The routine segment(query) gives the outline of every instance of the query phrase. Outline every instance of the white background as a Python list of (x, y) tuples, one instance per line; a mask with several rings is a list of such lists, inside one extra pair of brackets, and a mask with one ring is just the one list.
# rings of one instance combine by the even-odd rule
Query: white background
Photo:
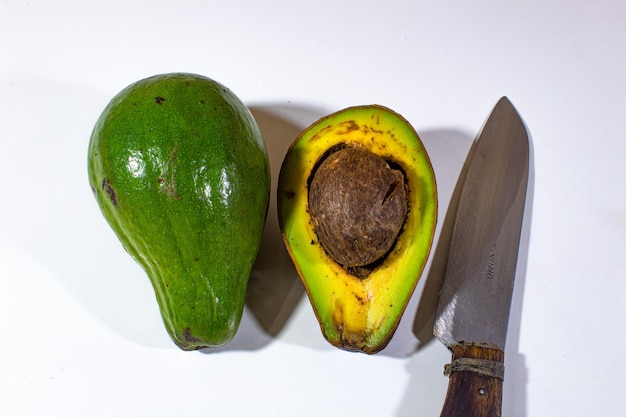
[[(626, 3), (619, 0), (447, 1), (341, 0), (295, 1), (143, 1), (1, 0), (0, 5), (0, 416), (163, 416), (186, 415), (239, 416), (438, 416), (448, 383), (442, 372), (451, 355), (431, 334), (432, 317), (450, 230), (449, 204), (470, 145), (497, 100), (506, 94), (522, 114), (532, 134), (531, 178), (506, 356), (504, 416), (623, 416), (626, 297), (626, 143), (623, 124), (626, 113)], [(279, 238), (274, 201), (270, 208), (264, 245), (250, 283), (249, 300), (239, 332), (230, 345), (212, 352), (181, 352), (166, 336), (148, 278), (125, 252), (102, 217), (87, 183), (86, 150), (92, 126), (108, 101), (125, 86), (149, 75), (175, 71), (202, 73), (227, 85), (251, 108), (263, 132), (270, 153), (274, 184), (285, 150), (300, 131), (322, 116), (351, 105), (378, 103), (394, 109), (410, 121), (421, 136), (431, 156), (439, 185), (440, 217), (431, 258), (391, 345), (375, 356), (338, 351), (323, 340), (301, 284)]]

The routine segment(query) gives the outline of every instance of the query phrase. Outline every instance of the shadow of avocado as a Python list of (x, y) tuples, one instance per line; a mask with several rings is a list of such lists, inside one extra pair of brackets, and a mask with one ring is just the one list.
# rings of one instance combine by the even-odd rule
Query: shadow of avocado
[(256, 104), (248, 106), (259, 126), (265, 142), (271, 167), (271, 191), (267, 217), (260, 249), (251, 274), (246, 295), (246, 308), (236, 335), (233, 340), (223, 347), (212, 349), (203, 349), (202, 353), (239, 350), (254, 350), (262, 348), (281, 333), (299, 303), (306, 298), (304, 288), (283, 242), (278, 220), (276, 194), (278, 178), (283, 160), (290, 146), (299, 134), (312, 123), (324, 115), (324, 112), (310, 107), (291, 105)]
[[(439, 298), (439, 294), (447, 262), (453, 229), (461, 191), (475, 145), (475, 140), (469, 135), (454, 131), (443, 131), (441, 132), (425, 132), (423, 139), (427, 148), (438, 154), (447, 153), (446, 149), (456, 148), (455, 158), (448, 157), (447, 160), (437, 158), (439, 175), (437, 176), (439, 199), (439, 216), (440, 227), (438, 240), (431, 250), (431, 263), (425, 282), (413, 323), (413, 332), (418, 340), (418, 350), (434, 338), (433, 330), (434, 320)], [(466, 157), (462, 159), (457, 158), (464, 148)]]
[(277, 336), (285, 325), (299, 301), (303, 298), (304, 288), (283, 242), (278, 220), (276, 190), (282, 162), (290, 146), (296, 138), (309, 124), (318, 119), (321, 115), (312, 109), (296, 106), (256, 105), (250, 107), (265, 140), (271, 167), (271, 188), (269, 208), (261, 248), (253, 269), (248, 288), (246, 304), (259, 324), (266, 333), (273, 337)]

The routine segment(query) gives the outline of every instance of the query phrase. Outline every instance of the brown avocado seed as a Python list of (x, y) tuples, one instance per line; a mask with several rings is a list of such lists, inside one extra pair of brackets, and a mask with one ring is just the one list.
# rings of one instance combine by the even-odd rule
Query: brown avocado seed
[(361, 148), (346, 147), (331, 154), (321, 163), (311, 179), (309, 191), (309, 211), (318, 240), (329, 256), (346, 269), (357, 268), (371, 264), (385, 256), (391, 248), (403, 226), (408, 209), (408, 201), (404, 175), (401, 170), (393, 168), (381, 157)]

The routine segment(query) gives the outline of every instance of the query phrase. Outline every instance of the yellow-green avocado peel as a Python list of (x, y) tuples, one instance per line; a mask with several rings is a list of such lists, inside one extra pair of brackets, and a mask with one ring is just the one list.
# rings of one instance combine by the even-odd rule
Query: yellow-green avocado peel
[[(376, 104), (348, 108), (320, 119), (304, 131), (292, 144), (282, 164), (277, 193), (279, 221), (285, 244), (303, 282), (324, 336), (332, 345), (346, 350), (376, 353), (386, 346), (394, 333), (423, 270), (430, 252), (437, 220), (437, 191), (435, 177), (428, 155), (419, 137), (408, 121), (388, 108)], [(323, 214), (318, 220), (312, 214), (312, 185), (314, 177), (324, 161), (331, 160), (329, 172), (339, 167), (338, 152), (348, 148), (362, 150), (381, 158), (389, 169), (398, 172), (403, 179), (407, 213), (401, 220), (401, 228), (390, 248), (382, 257), (369, 265), (355, 267), (343, 265), (330, 255), (327, 248), (341, 239), (340, 222), (331, 231), (339, 233), (324, 244), (316, 227), (334, 213)], [(338, 178), (342, 185), (325, 184), (330, 200), (342, 201), (341, 196), (368, 185), (368, 178), (350, 178), (369, 174), (356, 164), (353, 173), (348, 169)], [(370, 210), (372, 205), (363, 191), (361, 204)], [(347, 209), (335, 202), (337, 207), (330, 205), (338, 214)], [(377, 237), (356, 235), (353, 240)], [(353, 220), (348, 216), (345, 223), (349, 223)], [(354, 242), (348, 241), (346, 247)]]

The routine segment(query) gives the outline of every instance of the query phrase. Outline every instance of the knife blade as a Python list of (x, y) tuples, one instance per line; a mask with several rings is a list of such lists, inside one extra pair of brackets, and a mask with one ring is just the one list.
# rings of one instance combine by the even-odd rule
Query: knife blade
[(484, 125), (475, 144), (462, 188), (450, 245), (450, 250), (441, 289), (434, 327), (434, 335), (452, 351), (452, 361), (443, 371), (450, 378), (441, 416), (501, 416), (502, 386), (504, 378), (504, 353), (528, 182), (529, 160), (529, 134), (523, 121), (508, 97), (502, 97), (497, 103)]

